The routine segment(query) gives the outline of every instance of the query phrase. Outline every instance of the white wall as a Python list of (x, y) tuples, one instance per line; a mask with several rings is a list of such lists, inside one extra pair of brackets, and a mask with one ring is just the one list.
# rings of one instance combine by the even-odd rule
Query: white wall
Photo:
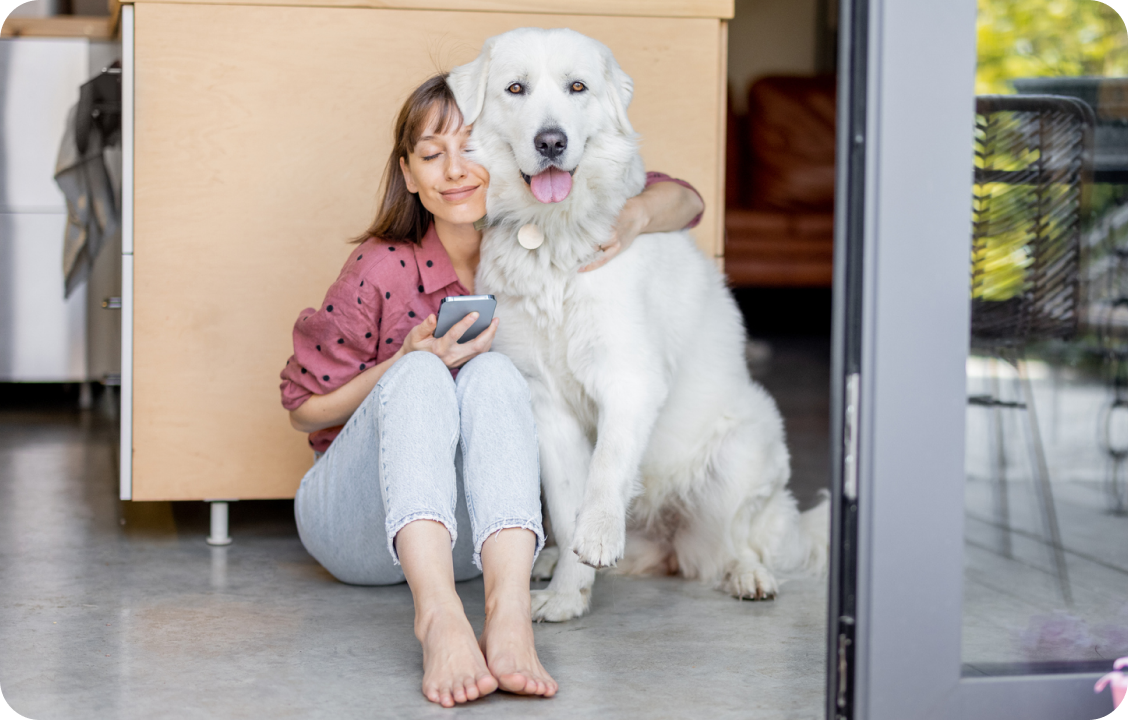
[(735, 0), (735, 15), (729, 26), (729, 46), (728, 69), (730, 90), (735, 111), (740, 115), (746, 111), (747, 88), (751, 81), (768, 74), (810, 74), (816, 71), (817, 12), (818, 0)]

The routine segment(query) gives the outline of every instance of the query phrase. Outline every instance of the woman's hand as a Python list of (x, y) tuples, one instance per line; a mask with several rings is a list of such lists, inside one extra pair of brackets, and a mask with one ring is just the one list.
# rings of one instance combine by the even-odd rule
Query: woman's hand
[(326, 428), (344, 424), (372, 390), (387, 369), (408, 352), (419, 350), (433, 352), (450, 368), (460, 367), (474, 357), (489, 350), (498, 325), (498, 318), (494, 319), (488, 328), (472, 341), (461, 345), (456, 342), (477, 319), (479, 313), (471, 313), (441, 338), (434, 338), (432, 334), (436, 324), (435, 316), (431, 315), (410, 331), (401, 348), (392, 356), (381, 363), (362, 372), (344, 385), (324, 395), (313, 395), (300, 406), (290, 412), (291, 425), (302, 432), (313, 432)]
[(434, 338), (433, 333), (437, 323), (436, 315), (430, 315), (410, 331), (404, 341), (401, 350), (403, 354), (416, 351), (424, 351), (431, 352), (440, 358), (448, 368), (456, 368), (460, 367), (476, 356), (489, 351), (498, 326), (499, 320), (495, 317), (487, 328), (473, 340), (463, 344), (457, 342), (479, 317), (479, 313), (473, 311), (456, 324), (442, 338)]
[(695, 192), (677, 183), (664, 181), (650, 184), (638, 195), (627, 200), (614, 226), (611, 238), (600, 247), (601, 253), (594, 261), (581, 268), (579, 272), (587, 272), (597, 269), (628, 248), (638, 235), (645, 233), (678, 231), (686, 227), (704, 208), (702, 200)]
[(630, 246), (634, 239), (646, 229), (649, 223), (649, 218), (645, 202), (640, 199), (641, 195), (628, 199), (618, 217), (609, 241), (600, 246), (601, 255), (597, 259), (580, 269), (580, 272), (587, 272), (598, 268), (605, 264), (621, 252)]

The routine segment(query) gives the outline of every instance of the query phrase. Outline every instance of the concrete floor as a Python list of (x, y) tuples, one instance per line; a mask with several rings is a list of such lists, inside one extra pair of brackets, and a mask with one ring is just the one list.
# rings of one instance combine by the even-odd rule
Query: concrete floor
[[(0, 688), (11, 707), (32, 720), (96, 718), (230, 718), (473, 717), (822, 718), (825, 666), (825, 580), (793, 580), (774, 602), (739, 602), (701, 585), (672, 578), (638, 579), (604, 576), (595, 585), (592, 612), (577, 621), (536, 626), (540, 657), (562, 688), (554, 700), (536, 700), (498, 694), (449, 712), (430, 704), (420, 695), (421, 654), (411, 630), (412, 608), (408, 587), (360, 588), (337, 583), (306, 554), (296, 535), (290, 502), (243, 502), (231, 506), (232, 546), (217, 549), (206, 545), (207, 517), (204, 503), (121, 503), (117, 497), (116, 425), (98, 412), (78, 413), (63, 405), (14, 407), (0, 403)], [(827, 480), (827, 342), (794, 340), (774, 344), (775, 358), (756, 372), (779, 400), (789, 427), (797, 497), (807, 506)], [(481, 581), (460, 584), (467, 612), (479, 630), (483, 608)]]

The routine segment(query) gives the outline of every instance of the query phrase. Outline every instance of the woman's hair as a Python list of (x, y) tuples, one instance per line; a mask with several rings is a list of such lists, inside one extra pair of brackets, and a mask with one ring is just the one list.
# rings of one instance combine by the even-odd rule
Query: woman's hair
[(385, 169), (381, 187), (382, 198), (376, 217), (364, 234), (353, 241), (362, 242), (371, 236), (389, 240), (405, 240), (420, 244), (433, 219), (431, 212), (424, 207), (417, 194), (408, 191), (399, 164), (400, 157), (406, 161), (420, 138), (434, 120), (435, 127), (441, 132), (460, 128), (462, 117), (454, 97), (446, 83), (447, 73), (432, 76), (412, 92), (399, 112), (394, 128), (393, 147)]

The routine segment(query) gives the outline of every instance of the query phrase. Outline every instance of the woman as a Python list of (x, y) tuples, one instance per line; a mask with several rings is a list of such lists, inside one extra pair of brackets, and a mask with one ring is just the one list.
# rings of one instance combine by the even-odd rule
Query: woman
[[(481, 235), (474, 222), (484, 217), (488, 172), (461, 156), (469, 133), (442, 75), (429, 79), (411, 95), (398, 116), (380, 211), (319, 308), (302, 311), (293, 331), (295, 351), (282, 372), (282, 399), (295, 428), (308, 433), (317, 458), (295, 496), (295, 514), (301, 541), (313, 557), (342, 582), (366, 585), (408, 583), (415, 603), (415, 631), (424, 653), (423, 694), (447, 708), (497, 690), (552, 697), (558, 686), (538, 661), (532, 629), (529, 578), (534, 557), (543, 545), (536, 436), (527, 386), (508, 358), (489, 351), (499, 319), (470, 343), (455, 342), (478, 316), (473, 312), (441, 338), (432, 337), (440, 301), (448, 295), (473, 294)], [(678, 229), (703, 211), (703, 203), (688, 184), (652, 174), (647, 189), (627, 204), (601, 257), (580, 271), (592, 271), (629, 245), (639, 233)], [(481, 639), (476, 639), (455, 589), (455, 582), (479, 575), (484, 575), (486, 618)]]

